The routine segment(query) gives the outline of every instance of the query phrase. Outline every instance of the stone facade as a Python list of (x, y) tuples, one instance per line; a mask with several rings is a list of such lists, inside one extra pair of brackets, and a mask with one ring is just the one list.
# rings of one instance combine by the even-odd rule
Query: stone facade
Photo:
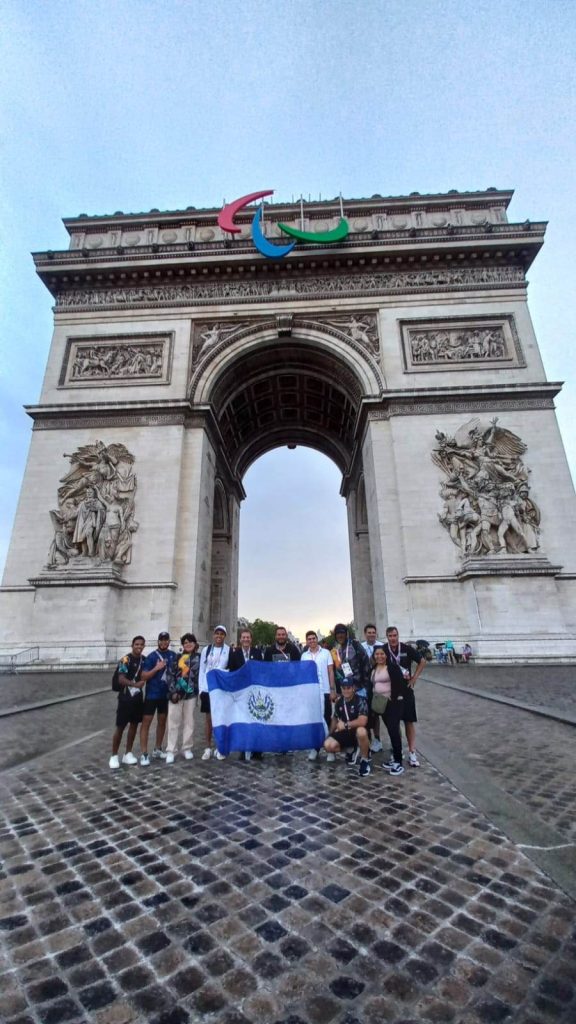
[[(70, 250), (36, 254), (36, 269), (55, 299), (55, 328), (40, 402), (28, 409), (35, 427), (0, 598), (5, 649), (39, 644), (43, 658), (102, 661), (115, 656), (135, 632), (192, 628), (203, 641), (217, 620), (233, 627), (237, 613), (238, 539), (244, 472), (265, 451), (287, 443), (312, 445), (332, 458), (342, 471), (342, 492), (347, 501), (355, 619), (376, 621), (380, 632), (393, 620), (406, 636), (470, 641), (480, 659), (540, 659), (543, 643), (559, 657), (576, 658), (576, 558), (568, 541), (576, 504), (552, 405), (559, 386), (546, 381), (526, 302), (525, 271), (543, 243), (544, 224), (508, 224), (506, 210), (512, 193), (489, 192), (346, 201), (350, 236), (334, 245), (300, 244), (286, 259), (263, 259), (249, 242), (249, 211), (239, 214), (240, 237), (227, 239), (217, 225), (217, 210), (70, 219)], [(306, 230), (326, 231), (339, 221), (339, 203), (308, 204)], [(300, 223), (300, 207), (276, 205), (266, 212), (267, 233), (277, 238), (276, 221)]]

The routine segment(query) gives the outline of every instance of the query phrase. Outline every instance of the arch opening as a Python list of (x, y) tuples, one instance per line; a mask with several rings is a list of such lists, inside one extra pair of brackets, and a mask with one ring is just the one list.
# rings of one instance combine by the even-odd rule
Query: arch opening
[(354, 448), (355, 430), (363, 393), (361, 379), (342, 358), (340, 354), (302, 338), (270, 341), (269, 337), (258, 346), (237, 354), (214, 379), (209, 396), (209, 401), (218, 422), (228, 462), (234, 474), (241, 479), (252, 463), (269, 450), (291, 443), (317, 449), (334, 461), (343, 474), (349, 468)]
[(306, 629), (313, 628), (328, 633), (337, 621), (352, 621), (353, 607), (347, 511), (347, 504), (339, 494), (340, 473), (334, 462), (318, 451), (309, 448), (290, 451), (285, 447), (267, 452), (251, 465), (244, 478), (247, 496), (243, 504), (240, 529), (239, 586), (239, 614), (253, 622), (256, 617), (286, 625), (303, 642)]

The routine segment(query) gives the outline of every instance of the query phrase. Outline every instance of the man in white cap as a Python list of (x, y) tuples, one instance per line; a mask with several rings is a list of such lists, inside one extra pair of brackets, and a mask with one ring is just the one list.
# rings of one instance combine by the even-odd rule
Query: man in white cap
[[(202, 756), (202, 760), (209, 760), (212, 755), (212, 722), (210, 704), (210, 698), (207, 681), (207, 673), (212, 670), (227, 670), (230, 648), (225, 642), (227, 631), (224, 625), (217, 625), (214, 630), (212, 642), (203, 649), (200, 660), (199, 675), (200, 710), (205, 716), (205, 738), (206, 746)], [(216, 749), (214, 755), (217, 760), (222, 760), (226, 757)]]

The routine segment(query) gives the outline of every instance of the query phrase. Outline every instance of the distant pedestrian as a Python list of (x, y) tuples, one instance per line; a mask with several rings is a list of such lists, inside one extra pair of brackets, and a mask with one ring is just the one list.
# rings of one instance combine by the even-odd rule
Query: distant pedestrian
[(199, 663), (200, 659), (196, 637), (191, 633), (186, 633), (181, 637), (182, 653), (178, 659), (175, 673), (169, 678), (168, 689), (169, 698), (167, 731), (166, 760), (167, 765), (174, 763), (180, 730), (182, 734), (181, 750), (185, 759), (190, 761), (193, 757), (193, 750), (194, 710), (198, 688)]
[(122, 764), (133, 765), (138, 764), (138, 758), (132, 753), (138, 726), (142, 721), (143, 713), (143, 695), (142, 690), (144, 683), (141, 677), (145, 639), (141, 634), (132, 639), (131, 652), (120, 660), (113, 676), (113, 688), (118, 694), (116, 725), (112, 740), (112, 754), (109, 761), (109, 768), (114, 769), (120, 768), (119, 751), (124, 729), (128, 726), (126, 745), (126, 752), (122, 758)]
[[(337, 698), (335, 686), (333, 661), (329, 651), (319, 646), (317, 635), (315, 631), (310, 630), (305, 634), (306, 648), (301, 657), (301, 661), (313, 661), (316, 666), (322, 711), (328, 729), (329, 729), (333, 714), (333, 703)], [(319, 752), (316, 748), (309, 751), (308, 759), (314, 762), (317, 758)], [(334, 755), (328, 754), (329, 759), (334, 761)]]
[[(230, 647), (225, 642), (227, 631), (225, 626), (217, 625), (214, 630), (212, 642), (205, 647), (201, 653), (199, 669), (200, 712), (205, 715), (205, 747), (201, 760), (209, 760), (212, 755), (212, 720), (207, 678), (207, 673), (212, 670), (227, 670), (230, 653)], [(216, 749), (213, 755), (218, 760), (224, 760), (225, 756)]]
[(158, 647), (146, 657), (142, 670), (142, 678), (146, 684), (146, 688), (140, 737), (141, 752), (140, 766), (149, 766), (148, 744), (149, 732), (154, 716), (157, 715), (156, 734), (156, 744), (152, 754), (153, 759), (165, 759), (166, 755), (162, 748), (166, 726), (168, 706), (168, 682), (175, 669), (177, 658), (176, 653), (170, 650), (170, 635), (166, 630), (158, 634)]
[(324, 747), (330, 756), (342, 751), (346, 752), (347, 766), (353, 767), (360, 757), (359, 773), (362, 778), (371, 773), (368, 726), (368, 705), (366, 699), (358, 695), (351, 680), (346, 678), (342, 684), (342, 694), (335, 703), (329, 737), (325, 740)]

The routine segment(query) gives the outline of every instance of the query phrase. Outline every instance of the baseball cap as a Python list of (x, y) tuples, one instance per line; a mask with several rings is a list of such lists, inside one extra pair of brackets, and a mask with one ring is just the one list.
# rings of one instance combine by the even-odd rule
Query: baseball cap
[(216, 625), (214, 629), (214, 632), (220, 631), (227, 635), (227, 630), (225, 626), (220, 624), (221, 625)]
[(158, 640), (169, 639), (170, 639), (170, 635), (169, 632), (165, 631), (161, 631), (158, 635)]

